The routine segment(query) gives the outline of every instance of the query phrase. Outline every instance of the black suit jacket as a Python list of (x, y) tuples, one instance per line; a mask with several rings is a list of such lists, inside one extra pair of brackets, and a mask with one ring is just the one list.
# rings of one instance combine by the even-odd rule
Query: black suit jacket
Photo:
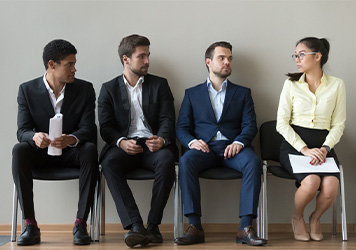
[[(106, 143), (100, 155), (100, 161), (110, 147), (116, 147), (117, 140), (122, 137), (127, 137), (130, 124), (130, 105), (127, 90), (123, 79), (123, 75), (121, 75), (103, 84), (100, 93), (98, 100), (98, 114), (101, 136)], [(169, 147), (172, 151), (178, 159), (178, 149), (176, 145), (175, 126), (175, 120), (174, 99), (166, 79), (153, 75), (147, 74), (142, 85), (142, 107), (145, 118), (148, 123), (150, 131), (155, 135), (162, 137), (170, 141)]]
[[(73, 83), (66, 84), (65, 93), (61, 111), (63, 115), (63, 134), (74, 134), (80, 141), (78, 146), (82, 143), (88, 141), (96, 143), (97, 137), (97, 130), (95, 122), (95, 92), (91, 83), (76, 78)], [(18, 126), (17, 137), (19, 142), (27, 142), (36, 148), (36, 146), (32, 138), (36, 132), (49, 132), (49, 121), (55, 114), (48, 92), (43, 81), (43, 76), (36, 79), (24, 83), (19, 86), (18, 99), (18, 117), (17, 122)]]

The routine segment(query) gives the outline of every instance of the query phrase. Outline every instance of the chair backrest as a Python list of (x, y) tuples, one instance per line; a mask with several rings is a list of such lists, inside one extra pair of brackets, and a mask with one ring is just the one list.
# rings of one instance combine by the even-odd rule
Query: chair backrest
[(79, 177), (79, 168), (42, 168), (40, 169), (32, 169), (32, 173), (33, 179), (42, 180), (54, 181), (55, 180), (67, 180), (78, 179)]
[(272, 121), (264, 122), (260, 127), (260, 142), (261, 156), (262, 160), (271, 160), (277, 162), (279, 162), (280, 147), (282, 142), (283, 138), (276, 130), (276, 121), (274, 120)]

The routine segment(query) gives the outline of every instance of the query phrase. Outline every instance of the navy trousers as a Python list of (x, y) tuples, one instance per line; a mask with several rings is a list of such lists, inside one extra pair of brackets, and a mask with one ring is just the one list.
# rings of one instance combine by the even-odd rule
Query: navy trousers
[(210, 152), (207, 153), (194, 149), (189, 150), (181, 157), (179, 167), (179, 182), (180, 184), (185, 215), (194, 214), (201, 216), (201, 197), (199, 181), (199, 173), (206, 169), (214, 167), (226, 167), (234, 169), (242, 173), (242, 181), (240, 193), (240, 201), (239, 216), (252, 215), (257, 218), (257, 210), (260, 190), (261, 188), (261, 176), (262, 168), (260, 160), (254, 152), (252, 148), (248, 147), (242, 149), (235, 157), (228, 159), (224, 159), (224, 151), (226, 147), (230, 142), (228, 141), (215, 141), (209, 143)]

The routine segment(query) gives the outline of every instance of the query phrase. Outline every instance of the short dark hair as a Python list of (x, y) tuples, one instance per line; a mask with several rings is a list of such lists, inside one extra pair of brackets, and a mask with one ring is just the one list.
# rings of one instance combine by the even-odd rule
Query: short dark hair
[(136, 34), (132, 34), (132, 35), (125, 37), (122, 39), (118, 48), (118, 51), (122, 64), (124, 64), (123, 61), (123, 56), (126, 55), (127, 57), (131, 57), (135, 50), (137, 46), (149, 46), (150, 44), (150, 42), (148, 38)]
[[(321, 59), (320, 64), (321, 70), (328, 60), (328, 57), (330, 49), (330, 45), (327, 39), (323, 38), (309, 37), (307, 37), (300, 40), (296, 43), (296, 46), (301, 43), (305, 45), (307, 47), (314, 52), (320, 52), (322, 56)], [(289, 74), (285, 74), (291, 78), (288, 78), (292, 81), (297, 81), (304, 74), (302, 73), (287, 73)]]
[(57, 39), (50, 42), (44, 47), (43, 54), (43, 62), (46, 69), (47, 71), (48, 67), (48, 63), (51, 59), (52, 60), (57, 63), (61, 63), (59, 62), (64, 59), (66, 56), (74, 54), (78, 54), (76, 48), (69, 42), (61, 39)]
[[(210, 45), (207, 49), (205, 53), (205, 61), (207, 58), (212, 59), (214, 55), (214, 51), (216, 47), (221, 47), (228, 48), (232, 53), (232, 46), (229, 42), (221, 41), (220, 42), (216, 42)], [(208, 69), (209, 70), (208, 66), (206, 64), (206, 66)]]

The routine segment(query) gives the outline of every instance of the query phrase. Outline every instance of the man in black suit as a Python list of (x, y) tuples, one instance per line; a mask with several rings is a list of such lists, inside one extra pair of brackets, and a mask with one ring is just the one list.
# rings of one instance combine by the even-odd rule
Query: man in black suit
[[(123, 38), (119, 46), (119, 55), (124, 68), (123, 74), (103, 84), (98, 100), (98, 112), (101, 136), (106, 143), (100, 155), (100, 160), (107, 183), (112, 195), (124, 229), (130, 229), (124, 239), (129, 248), (138, 245), (143, 246), (151, 242), (160, 244), (163, 240), (158, 226), (161, 222), (163, 211), (168, 199), (175, 177), (174, 167), (178, 152), (175, 142), (175, 114), (172, 94), (166, 79), (153, 75), (147, 74), (149, 65), (149, 40), (145, 37), (137, 35), (132, 35)], [(143, 222), (131, 191), (124, 174), (138, 167), (154, 170), (155, 176), (152, 193), (151, 208), (148, 218), (147, 229), (143, 227)]]
[[(71, 43), (63, 40), (53, 40), (45, 46), (43, 53), (43, 60), (46, 70), (43, 76), (20, 85), (18, 96), (18, 128), (17, 135), (19, 143), (14, 146), (13, 151), (12, 171), (26, 225), (23, 233), (18, 237), (17, 245), (31, 245), (40, 243), (40, 229), (38, 228), (34, 210), (32, 169), (59, 168), (65, 166), (80, 169), (79, 184), (79, 198), (77, 216), (73, 230), (73, 243), (77, 245), (85, 245), (90, 244), (90, 238), (87, 231), (86, 222), (90, 208), (93, 202), (95, 186), (98, 176), (98, 165), (96, 141), (97, 137), (95, 121), (95, 93), (91, 83), (75, 78), (76, 49)], [(52, 140), (49, 137), (49, 119), (59, 113), (63, 114), (63, 135)], [(50, 156), (47, 152), (49, 145), (62, 150), (62, 154), (58, 156)]]

